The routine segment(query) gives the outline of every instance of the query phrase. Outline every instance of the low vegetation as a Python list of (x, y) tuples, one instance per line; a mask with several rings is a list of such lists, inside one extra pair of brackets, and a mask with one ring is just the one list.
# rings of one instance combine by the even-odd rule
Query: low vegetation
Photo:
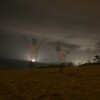
[(100, 65), (89, 66), (89, 65), (87, 66), (83, 65), (85, 66), (76, 67), (72, 67), (64, 68), (63, 72), (61, 73), (59, 73), (59, 68), (41, 68), (25, 69), (15, 70), (17, 69), (0, 70), (0, 100), (100, 100)]

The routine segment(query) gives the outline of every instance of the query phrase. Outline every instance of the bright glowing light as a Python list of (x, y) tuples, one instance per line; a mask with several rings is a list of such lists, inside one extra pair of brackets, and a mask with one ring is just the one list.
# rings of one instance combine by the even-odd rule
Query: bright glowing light
[(87, 63), (87, 61), (83, 60), (75, 60), (74, 63), (76, 66), (79, 65), (81, 65)]
[(30, 61), (34, 62), (37, 60), (33, 59)]

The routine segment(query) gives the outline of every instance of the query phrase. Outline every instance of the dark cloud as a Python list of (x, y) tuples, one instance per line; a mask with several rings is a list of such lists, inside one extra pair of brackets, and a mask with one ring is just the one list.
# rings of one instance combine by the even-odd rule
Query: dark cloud
[[(44, 1), (38, 0), (34, 1), (30, 0), (26, 1), (22, 0), (11, 0), (7, 1), (2, 4), (1, 8), (5, 8), (0, 10), (3, 13), (1, 19), (1, 27), (4, 27), (2, 28), (7, 29), (9, 26), (13, 31), (13, 28), (16, 28), (17, 32), (19, 29), (20, 33), (24, 30), (24, 32), (30, 31), (34, 32), (30, 34), (34, 34), (36, 32), (40, 34), (47, 35), (45, 34), (54, 35), (58, 34), (61, 36), (59, 37), (64, 37), (66, 35), (72, 34), (76, 35), (83, 34), (92, 34), (100, 32), (100, 14), (98, 11), (100, 7), (99, 8), (99, 3), (97, 0), (93, 1), (93, 0), (91, 2), (82, 0), (81, 2), (78, 0), (74, 2), (70, 1), (62, 0), (47, 0), (49, 1), (43, 0)], [(84, 32), (84, 33), (81, 32), (85, 31)], [(3, 26), (2, 24), (3, 22)], [(27, 34), (29, 34), (28, 32)], [(93, 31), (90, 31), (91, 30)]]
[(73, 44), (66, 43), (62, 41), (56, 41), (54, 42), (49, 42), (48, 45), (53, 46), (57, 46), (66, 47), (72, 49), (79, 49), (80, 47), (80, 46)]
[(100, 51), (97, 49), (94, 50), (90, 49), (86, 49), (86, 52), (91, 53), (98, 53)]
[(97, 48), (100, 52), (100, 42), (97, 42), (96, 45)]

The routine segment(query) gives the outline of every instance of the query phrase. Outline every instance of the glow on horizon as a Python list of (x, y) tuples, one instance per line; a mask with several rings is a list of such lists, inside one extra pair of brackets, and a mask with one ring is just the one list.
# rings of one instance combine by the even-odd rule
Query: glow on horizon
[(30, 61), (34, 62), (37, 60), (33, 59)]
[(87, 61), (77, 60), (74, 61), (75, 66), (87, 63)]

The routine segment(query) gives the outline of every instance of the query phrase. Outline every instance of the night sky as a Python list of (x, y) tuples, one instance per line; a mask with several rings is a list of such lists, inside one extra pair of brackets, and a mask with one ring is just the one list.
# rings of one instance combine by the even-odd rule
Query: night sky
[(39, 54), (38, 61), (45, 62), (56, 62), (58, 61), (57, 57), (57, 53), (55, 47), (57, 45), (61, 43), (62, 43), (62, 46), (72, 49), (66, 60), (67, 61), (72, 61), (76, 63), (79, 63), (80, 61), (85, 62), (87, 61), (95, 55), (100, 53), (100, 1), (98, 0), (3, 0), (0, 4), (0, 53), (0, 57), (2, 58), (6, 58), (21, 59), (28, 60), (29, 58), (29, 51), (28, 46), (25, 42), (22, 37), (23, 36), (27, 37), (28, 39), (37, 38), (39, 42), (40, 41), (44, 38), (48, 38), (47, 39), (44, 44), (43, 44), (39, 50)]

